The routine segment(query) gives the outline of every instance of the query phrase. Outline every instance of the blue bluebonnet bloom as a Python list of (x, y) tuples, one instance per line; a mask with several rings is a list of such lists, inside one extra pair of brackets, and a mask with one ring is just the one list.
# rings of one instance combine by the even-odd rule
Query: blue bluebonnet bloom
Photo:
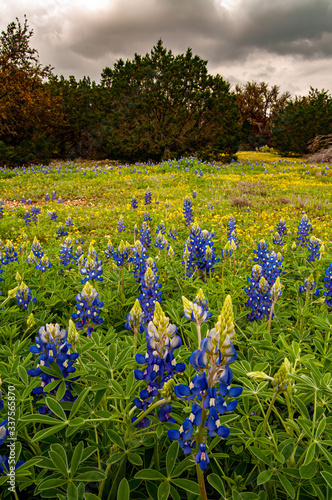
[(23, 195), (21, 199), (22, 204), (23, 203), (26, 203), (26, 199), (24, 195)]
[(10, 262), (13, 262), (18, 260), (18, 255), (11, 240), (6, 240), (6, 243), (4, 247), (4, 251), (2, 255), (2, 264), (6, 265)]
[(77, 265), (78, 265), (80, 257), (84, 255), (84, 253), (83, 248), (79, 245), (75, 251), (74, 260), (76, 264)]
[(284, 243), (283, 239), (280, 233), (277, 231), (274, 236), (273, 241), (273, 243), (276, 245), (280, 245), (281, 247)]
[(208, 277), (214, 269), (213, 265), (221, 259), (215, 257), (215, 247), (212, 239), (215, 234), (214, 232), (210, 232), (206, 230), (201, 230), (200, 226), (196, 222), (192, 226), (189, 236), (185, 244), (182, 264), (184, 262), (186, 269), (186, 274), (189, 278), (196, 272), (198, 278), (200, 275), (200, 271), (205, 272)]
[[(209, 462), (206, 446), (206, 438), (203, 434), (207, 433), (208, 436), (213, 438), (217, 435), (223, 439), (227, 438), (229, 434), (229, 429), (220, 423), (220, 415), (231, 412), (236, 408), (238, 401), (227, 401), (231, 398), (240, 396), (243, 388), (239, 387), (231, 388), (233, 374), (229, 365), (236, 360), (236, 351), (232, 342), (232, 338), (235, 334), (234, 325), (234, 320), (231, 297), (227, 296), (217, 322), (212, 330), (208, 331), (205, 338), (201, 341), (200, 348), (192, 353), (189, 361), (193, 368), (198, 372), (189, 384), (179, 384), (174, 387), (175, 394), (179, 399), (192, 401), (192, 409), (190, 414), (184, 421), (179, 430), (173, 429), (168, 430), (169, 439), (178, 440), (185, 454), (192, 453), (192, 447), (197, 449), (195, 460), (204, 472)], [(199, 428), (197, 433), (195, 427)]]
[(144, 221), (148, 222), (153, 220), (152, 219), (149, 213), (150, 212), (146, 212), (143, 217)]
[(227, 226), (227, 238), (231, 243), (232, 239), (235, 243), (237, 249), (239, 245), (238, 239), (236, 231), (236, 220), (234, 216), (232, 215), (229, 219)]
[(174, 226), (172, 226), (168, 234), (168, 237), (173, 238), (171, 239), (176, 240), (178, 235), (177, 231), (175, 230)]
[(103, 281), (103, 276), (102, 259), (100, 259), (95, 249), (94, 248), (92, 243), (90, 243), (88, 253), (86, 258), (80, 257), (79, 264), (80, 262), (80, 272), (84, 277), (80, 283), (84, 285), (87, 281), (92, 280)]
[(32, 207), (31, 210), (31, 219), (35, 222), (37, 222), (38, 216), (39, 215), (41, 211), (39, 207)]
[(67, 218), (65, 224), (67, 227), (73, 226), (72, 216), (71, 218), (71, 216)]
[(33, 251), (31, 251), (26, 260), (29, 265), (37, 265), (38, 263), (38, 258), (34, 255)]
[(111, 240), (108, 240), (107, 246), (105, 252), (104, 252), (107, 259), (113, 258), (114, 256), (114, 247)]
[(50, 196), (48, 193), (46, 194), (44, 199), (46, 200), (44, 201), (50, 201)]
[(251, 321), (262, 319), (264, 316), (269, 317), (270, 309), (272, 305), (272, 300), (269, 293), (270, 289), (268, 282), (262, 274), (262, 267), (257, 264), (253, 266), (251, 276), (247, 278), (250, 284), (250, 288), (245, 288), (245, 292), (246, 292), (248, 296), (248, 300), (245, 304), (246, 307), (250, 307), (252, 309), (250, 314), (247, 314), (247, 318)]
[(253, 258), (254, 262), (256, 262), (263, 266), (265, 266), (269, 256), (267, 243), (266, 243), (264, 239), (263, 239), (259, 241), (257, 250), (254, 250), (255, 257)]
[(36, 265), (36, 269), (41, 270), (39, 271), (44, 272), (48, 269), (52, 267), (52, 265), (49, 259), (46, 255), (43, 255), (37, 263)]
[(0, 219), (3, 218), (4, 208), (3, 209), (4, 203), (2, 199), (0, 201)]
[[(0, 456), (0, 476), (7, 476), (12, 470), (12, 465), (10, 465), (9, 458), (6, 456)], [(20, 461), (15, 464), (14, 469), (15, 471), (25, 463), (25, 461)]]
[[(49, 393), (44, 393), (44, 387), (50, 383), (58, 379), (42, 371), (41, 367), (46, 367), (51, 368), (54, 362), (60, 369), (64, 379), (73, 374), (77, 370), (74, 366), (75, 360), (79, 357), (79, 353), (71, 352), (72, 345), (67, 341), (68, 333), (65, 329), (60, 329), (59, 324), (48, 324), (39, 329), (39, 334), (36, 338), (36, 346), (31, 346), (30, 351), (34, 354), (39, 354), (39, 361), (36, 369), (28, 369), (28, 375), (34, 377), (39, 376), (41, 379), (41, 386), (33, 389), (32, 391), (34, 395), (46, 396), (50, 394), (54, 394), (59, 387), (60, 383)], [(77, 377), (65, 381), (66, 391), (61, 401), (73, 402), (77, 398), (72, 395), (71, 381), (79, 378)], [(43, 414), (48, 413), (52, 413), (50, 409), (46, 406), (39, 407), (39, 413)]]
[(195, 322), (197, 330), (198, 336), (198, 346), (201, 342), (201, 333), (200, 328), (203, 323), (207, 321), (212, 315), (212, 313), (208, 312), (208, 303), (201, 288), (199, 290), (195, 298), (192, 302), (183, 296), (182, 297), (183, 304), (184, 308), (184, 315), (186, 319), (190, 320)]
[(168, 248), (168, 246), (169, 246), (167, 241), (163, 236), (161, 232), (159, 233), (158, 233), (156, 237), (155, 244), (154, 246), (160, 249)]
[(68, 236), (61, 245), (60, 248), (59, 254), (60, 258), (60, 262), (62, 266), (66, 267), (70, 264), (73, 259), (73, 247), (70, 236), (69, 238)]
[(134, 336), (134, 346), (136, 349), (137, 337), (138, 333), (143, 333), (145, 328), (144, 327), (144, 315), (140, 304), (137, 298), (133, 307), (127, 316), (125, 326), (126, 329), (133, 332)]
[(19, 286), (16, 293), (16, 297), (17, 305), (18, 305), (22, 306), (25, 311), (28, 307), (30, 302), (31, 302), (35, 303), (37, 299), (32, 297), (32, 293), (31, 291), (26, 284), (22, 282)]
[(165, 209), (168, 209), (170, 205), (169, 204), (168, 200), (166, 198), (165, 202), (164, 207), (165, 205)]
[(147, 205), (151, 204), (152, 199), (152, 195), (150, 187), (147, 187), (147, 188), (145, 192), (145, 205)]
[[(161, 297), (162, 293), (158, 290), (161, 288), (161, 284), (158, 283), (159, 278), (158, 276), (151, 267), (147, 267), (145, 274), (141, 283), (141, 290), (139, 294), (139, 301), (141, 305), (144, 315), (144, 325), (151, 321), (154, 315), (155, 307), (156, 303), (161, 301)], [(152, 259), (151, 259), (154, 265), (155, 265)]]
[(57, 211), (49, 211), (48, 214), (50, 218), (50, 220), (56, 220), (58, 216), (56, 212)]
[(330, 311), (332, 308), (332, 262), (325, 271), (325, 277), (323, 278), (324, 286), (326, 289), (323, 294), (326, 298), (325, 301)]
[(148, 260), (148, 255), (144, 246), (140, 241), (136, 241), (133, 249), (133, 253), (132, 257), (128, 260), (133, 263), (134, 267), (133, 273), (137, 282), (141, 283), (147, 268), (146, 263), (147, 258)]
[(156, 234), (161, 233), (163, 236), (166, 232), (166, 229), (165, 224), (162, 220), (158, 225), (157, 229), (156, 230)]
[(123, 218), (122, 214), (119, 218), (117, 228), (118, 232), (124, 232), (125, 230), (124, 216)]
[(26, 202), (26, 204), (31, 205), (32, 204), (32, 200), (30, 199), (29, 198)]
[(57, 202), (58, 203), (63, 203), (62, 197), (60, 195)]
[[(145, 355), (137, 353), (135, 357), (138, 364), (142, 365), (142, 369), (136, 369), (134, 373), (136, 380), (145, 380), (148, 384), (147, 388), (140, 391), (140, 398), (135, 398), (134, 403), (137, 408), (144, 411), (152, 404), (154, 399), (160, 392), (168, 381), (177, 373), (182, 373), (185, 369), (185, 363), (176, 363), (174, 355), (174, 350), (180, 347), (182, 343), (181, 338), (176, 333), (176, 326), (169, 323), (169, 319), (163, 311), (158, 301), (155, 307), (153, 318), (148, 324), (146, 329), (147, 351)], [(168, 403), (159, 413), (159, 417), (161, 421), (175, 422), (170, 416), (172, 408)], [(143, 427), (147, 427), (150, 420), (146, 417), (137, 422), (136, 426)], [(138, 418), (133, 416), (132, 421), (136, 423)]]
[(114, 250), (113, 255), (113, 257), (116, 264), (118, 268), (122, 268), (128, 261), (129, 257), (129, 249), (127, 244), (122, 240), (121, 241), (118, 248), (116, 252)]
[(196, 191), (193, 191), (192, 193), (192, 197), (195, 199), (197, 195)]
[(62, 225), (60, 225), (57, 230), (56, 233), (58, 238), (65, 236), (69, 235), (68, 234), (67, 230), (66, 232)]
[(43, 256), (43, 252), (39, 241), (38, 240), (36, 236), (35, 235), (32, 245), (32, 251), (36, 258), (37, 257), (39, 259)]
[(26, 210), (24, 213), (23, 217), (25, 225), (27, 225), (27, 226), (31, 224), (31, 215), (30, 211)]
[(186, 196), (184, 200), (183, 213), (185, 221), (185, 225), (188, 226), (192, 224), (194, 220), (193, 211), (193, 206), (191, 200), (189, 196)]
[(56, 197), (56, 194), (54, 190), (52, 193), (52, 201), (54, 201)]
[(138, 204), (137, 200), (135, 196), (133, 196), (131, 202), (131, 207), (134, 209), (138, 208)]
[(284, 219), (280, 219), (280, 221), (277, 225), (277, 232), (278, 232), (280, 236), (287, 235), (287, 230), (286, 226), (285, 221)]
[(99, 317), (100, 309), (104, 304), (100, 302), (98, 292), (93, 288), (89, 282), (86, 282), (83, 289), (81, 293), (76, 296), (76, 306), (77, 310), (76, 313), (72, 314), (72, 319), (75, 320), (75, 327), (80, 330), (86, 327), (87, 331), (89, 338), (94, 330), (92, 325), (98, 325), (103, 323), (103, 319)]
[(320, 260), (321, 256), (321, 240), (315, 237), (316, 236), (311, 236), (308, 245), (308, 249), (310, 253), (306, 260), (308, 261), (306, 262), (313, 262), (317, 260)]
[(75, 244), (80, 245), (81, 245), (85, 242), (84, 241), (82, 237), (78, 237), (77, 239), (76, 237)]
[(305, 213), (302, 217), (298, 227), (298, 232), (297, 230), (298, 238), (297, 236), (298, 244), (302, 247), (306, 247), (309, 241), (309, 234), (313, 229), (306, 214)]
[(146, 249), (149, 249), (151, 244), (151, 233), (150, 228), (146, 222), (144, 221), (142, 224), (142, 228), (140, 232), (140, 240)]
[(318, 288), (314, 289), (317, 285), (317, 284), (314, 280), (312, 273), (309, 277), (309, 278), (304, 279), (303, 285), (299, 285), (299, 292), (302, 293), (307, 293), (313, 292), (314, 297), (315, 296), (318, 296), (320, 292), (320, 289)]

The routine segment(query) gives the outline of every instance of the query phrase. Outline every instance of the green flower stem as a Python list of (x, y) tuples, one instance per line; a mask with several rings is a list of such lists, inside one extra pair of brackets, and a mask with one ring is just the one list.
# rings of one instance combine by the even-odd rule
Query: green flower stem
[[(170, 398), (164, 398), (157, 401), (154, 403), (146, 410), (140, 414), (139, 414), (137, 418), (137, 422), (141, 421), (144, 418), (148, 415), (156, 408), (162, 404), (166, 403), (170, 401)], [(130, 416), (132, 415), (136, 408), (136, 406), (130, 410), (129, 415)]]
[[(256, 399), (258, 403), (262, 413), (263, 416), (264, 414), (264, 421), (266, 420), (267, 427), (269, 428), (270, 435), (274, 443), (276, 449), (277, 449), (277, 445), (275, 441), (275, 439), (268, 422), (268, 419), (266, 419), (266, 415), (263, 408), (260, 400), (257, 394), (255, 394)], [(271, 407), (272, 409), (272, 406)]]
[[(197, 478), (201, 496), (201, 500), (207, 500), (207, 496), (205, 487), (204, 476), (203, 472), (200, 467), (198, 463), (197, 462), (196, 467)], [(206, 413), (207, 413), (205, 409), (203, 409), (202, 414), (202, 420), (198, 430), (198, 434), (196, 440), (196, 448), (198, 452), (199, 446), (199, 444), (203, 442), (204, 434), (204, 429), (206, 417)]]
[(269, 318), (268, 325), (268, 334), (270, 334), (272, 318), (273, 314), (274, 308), (276, 301), (273, 301), (271, 307)]
[(308, 304), (309, 301), (310, 287), (308, 286), (307, 285), (306, 296), (304, 307), (302, 311), (302, 315), (299, 329), (299, 333), (300, 337), (302, 337), (302, 333), (304, 324), (304, 317)]
[(262, 437), (264, 437), (267, 423), (268, 423), (268, 420), (271, 413), (272, 408), (275, 402), (276, 398), (279, 393), (278, 391), (275, 391), (266, 414), (265, 417), (262, 428)]
[(197, 322), (196, 321), (196, 325), (198, 337), (198, 348), (200, 348), (201, 342), (201, 325)]

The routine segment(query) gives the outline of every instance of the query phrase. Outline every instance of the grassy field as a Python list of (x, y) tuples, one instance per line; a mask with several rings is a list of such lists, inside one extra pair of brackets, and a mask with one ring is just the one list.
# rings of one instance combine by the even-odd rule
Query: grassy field
[[(332, 498), (331, 336), (332, 262), (331, 241), (332, 211), (331, 168), (309, 164), (305, 161), (262, 153), (241, 152), (231, 164), (204, 163), (192, 158), (158, 164), (121, 165), (114, 162), (59, 163), (0, 170), (2, 206), (0, 224), (2, 313), (0, 319), (0, 372), (2, 380), (3, 420), (8, 419), (0, 428), (0, 456), (10, 456), (6, 443), (17, 436), (15, 463), (20, 462), (15, 475), (15, 491), (10, 490), (8, 463), (0, 457), (1, 498), (118, 499), (225, 499), (242, 500)], [(185, 196), (187, 205), (187, 223), (183, 214)]]

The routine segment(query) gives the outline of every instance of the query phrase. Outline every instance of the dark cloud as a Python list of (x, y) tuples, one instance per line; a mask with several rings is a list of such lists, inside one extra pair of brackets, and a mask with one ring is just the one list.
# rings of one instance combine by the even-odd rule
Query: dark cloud
[[(209, 61), (208, 67), (211, 72), (218, 72), (235, 84), (252, 79), (264, 80), (279, 84), (294, 92), (306, 92), (302, 88), (309, 88), (310, 77), (317, 81), (317, 63), (321, 62), (318, 72), (319, 79), (325, 87), (328, 80), (327, 70), (332, 58), (332, 0), (140, 0), (64, 0), (2, 0), (0, 7), (0, 29), (5, 29), (7, 24), (17, 16), (22, 20), (25, 12), (35, 35), (31, 44), (39, 50), (41, 61), (45, 64), (53, 64), (56, 73), (66, 76), (73, 74), (79, 78), (87, 74), (97, 81), (104, 66), (112, 66), (118, 58), (132, 58), (135, 52), (142, 54), (148, 53), (160, 37), (175, 54), (183, 52), (190, 46), (194, 53)], [(295, 83), (292, 75), (303, 73), (302, 80)]]

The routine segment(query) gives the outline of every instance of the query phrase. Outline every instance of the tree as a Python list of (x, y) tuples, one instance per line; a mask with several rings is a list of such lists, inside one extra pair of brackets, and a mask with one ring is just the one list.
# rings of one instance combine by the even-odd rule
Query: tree
[(163, 47), (163, 43), (160, 39), (150, 52), (143, 57), (135, 53), (134, 60), (125, 62), (121, 59), (115, 64), (113, 69), (105, 68), (102, 73), (102, 85), (109, 89), (110, 103), (110, 138), (107, 145), (113, 156), (129, 160), (145, 160), (150, 159), (158, 161), (164, 158), (174, 158), (186, 154), (196, 154), (203, 158), (211, 158), (217, 155), (232, 155), (237, 151), (239, 142), (239, 117), (235, 102), (235, 95), (230, 92), (230, 85), (218, 75), (214, 77), (207, 73), (207, 63), (198, 56), (193, 56), (191, 48), (184, 54), (174, 56), (171, 51)]
[(301, 156), (309, 153), (309, 143), (318, 135), (326, 135), (332, 133), (332, 97), (327, 91), (315, 89), (311, 87), (308, 96), (301, 96), (287, 102), (286, 106), (274, 120), (272, 132), (275, 148), (282, 154), (291, 154)]
[(0, 138), (2, 158), (6, 163), (18, 163), (26, 161), (33, 161), (47, 157), (52, 154), (53, 144), (51, 133), (54, 127), (54, 122), (58, 107), (58, 102), (43, 84), (50, 74), (50, 66), (42, 67), (39, 61), (37, 50), (30, 48), (29, 42), (33, 32), (28, 29), (27, 18), (22, 26), (18, 19), (8, 25), (6, 32), (2, 32), (0, 38)]
[(285, 92), (280, 95), (279, 86), (275, 85), (271, 87), (265, 82), (258, 82), (252, 81), (242, 85), (236, 85), (237, 103), (240, 111), (242, 128), (242, 145), (250, 150), (265, 145), (272, 146), (272, 121), (284, 107), (287, 101), (290, 97), (290, 92)]

